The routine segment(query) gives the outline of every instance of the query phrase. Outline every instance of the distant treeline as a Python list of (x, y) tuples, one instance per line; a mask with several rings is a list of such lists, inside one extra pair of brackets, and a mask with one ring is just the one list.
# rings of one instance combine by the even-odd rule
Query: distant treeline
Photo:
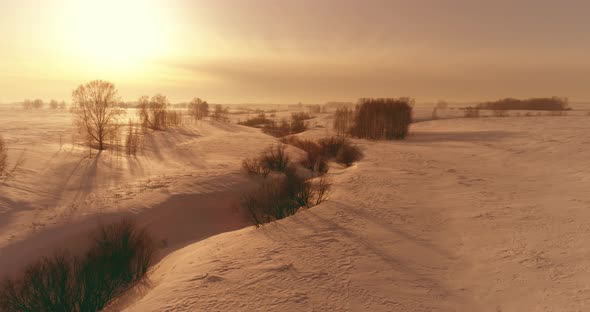
[(507, 98), (496, 101), (486, 102), (478, 104), (476, 108), (480, 109), (501, 110), (548, 110), (552, 111), (561, 110), (569, 110), (568, 98), (552, 97), (550, 98), (533, 98), (521, 100), (522, 99)]
[[(137, 102), (121, 102), (116, 105), (120, 108), (141, 108), (141, 103)], [(174, 109), (189, 108), (190, 104), (191, 103), (178, 103), (174, 104), (170, 103), (168, 105), (169, 107)]]

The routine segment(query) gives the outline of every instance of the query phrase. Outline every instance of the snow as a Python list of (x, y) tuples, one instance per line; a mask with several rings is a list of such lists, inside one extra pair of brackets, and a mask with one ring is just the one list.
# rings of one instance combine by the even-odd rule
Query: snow
[[(253, 181), (240, 172), (240, 161), (277, 141), (258, 130), (235, 125), (204, 122), (152, 135), (144, 154), (137, 157), (86, 157), (87, 150), (69, 142), (60, 150), (58, 133), (72, 131), (67, 113), (0, 111), (0, 131), (11, 148), (9, 156), (12, 162), (22, 154), (25, 161), (0, 188), (0, 274), (10, 274), (38, 256), (65, 247), (83, 246), (83, 236), (98, 223), (132, 214), (160, 240), (162, 258), (149, 274), (149, 283), (123, 297), (107, 310), (144, 311), (585, 311), (590, 303), (590, 250), (587, 244), (590, 238), (590, 185), (589, 116), (450, 119), (421, 122), (412, 126), (412, 136), (401, 142), (353, 140), (365, 150), (366, 158), (348, 169), (334, 165), (328, 174), (334, 185), (328, 201), (293, 216), (258, 228), (250, 227), (238, 205), (240, 194), (254, 185)], [(322, 115), (313, 121), (318, 126), (300, 136), (321, 137), (330, 134), (330, 115)]]

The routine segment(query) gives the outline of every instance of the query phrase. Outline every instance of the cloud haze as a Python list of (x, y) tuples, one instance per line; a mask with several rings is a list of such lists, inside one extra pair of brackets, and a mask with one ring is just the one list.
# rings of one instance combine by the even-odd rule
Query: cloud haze
[[(590, 71), (590, 23), (585, 22), (590, 6), (586, 1), (470, 1), (466, 0), (382, 1), (312, 0), (294, 1), (247, 0), (220, 1), (152, 0), (126, 6), (119, 10), (117, 1), (112, 1), (112, 7), (102, 11), (107, 22), (113, 12), (124, 12), (123, 16), (111, 16), (110, 33), (100, 33), (106, 28), (94, 25), (83, 25), (112, 48), (93, 52), (92, 38), (84, 38), (87, 48), (75, 47), (80, 34), (71, 30), (86, 20), (73, 18), (88, 6), (108, 2), (61, 0), (49, 0), (39, 5), (37, 1), (0, 0), (0, 45), (6, 47), (0, 54), (0, 101), (16, 101), (26, 97), (45, 97), (68, 98), (70, 90), (80, 83), (95, 78), (109, 79), (119, 86), (124, 97), (132, 99), (144, 93), (164, 92), (178, 102), (196, 95), (217, 102), (321, 102), (329, 100), (353, 100), (361, 96), (410, 96), (426, 101), (439, 99), (472, 100), (512, 96), (520, 97), (560, 95), (580, 100), (590, 99), (590, 90), (586, 85)], [(135, 25), (146, 23), (145, 27), (126, 29), (135, 21)]]

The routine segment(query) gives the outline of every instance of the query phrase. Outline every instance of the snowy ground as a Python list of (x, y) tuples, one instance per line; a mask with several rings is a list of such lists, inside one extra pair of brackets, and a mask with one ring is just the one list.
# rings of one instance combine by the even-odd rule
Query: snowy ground
[[(0, 184), (0, 275), (9, 274), (35, 257), (60, 247), (74, 247), (83, 243), (81, 234), (100, 222), (133, 214), (161, 240), (163, 258), (150, 273), (150, 283), (116, 303), (110, 310), (147, 311), (585, 311), (590, 309), (590, 211), (590, 137), (590, 116), (453, 119), (422, 122), (412, 126), (412, 135), (404, 142), (355, 141), (365, 150), (366, 158), (347, 170), (334, 165), (329, 174), (334, 184), (330, 200), (294, 216), (257, 229), (248, 226), (237, 204), (240, 193), (253, 183), (239, 172), (240, 159), (253, 155), (276, 140), (256, 130), (231, 124), (204, 123), (153, 135), (144, 155), (133, 158), (104, 155), (88, 157), (84, 148), (59, 143), (59, 131), (71, 132), (67, 113), (26, 113), (17, 110), (0, 112), (0, 130), (11, 148), (10, 157), (14, 160), (22, 156), (25, 161), (14, 171), (14, 177)], [(312, 121), (317, 126), (301, 136), (320, 137), (330, 134), (328, 114)]]

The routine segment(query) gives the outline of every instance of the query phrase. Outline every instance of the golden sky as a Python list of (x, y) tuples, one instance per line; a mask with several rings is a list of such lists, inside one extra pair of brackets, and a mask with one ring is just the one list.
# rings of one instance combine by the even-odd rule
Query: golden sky
[(352, 100), (368, 96), (411, 96), (422, 102), (443, 99), (454, 101), (484, 100), (504, 97), (567, 96), (575, 100), (590, 100), (590, 23), (587, 18), (590, 1), (516, 0), (512, 1), (438, 0), (184, 0), (0, 0), (0, 102), (21, 101), (26, 98), (61, 99), (69, 100), (71, 92), (77, 85), (95, 79), (108, 80), (116, 84), (125, 100), (134, 100), (142, 94), (164, 93), (173, 101), (186, 101), (195, 96), (217, 103), (319, 103), (331, 100)]

